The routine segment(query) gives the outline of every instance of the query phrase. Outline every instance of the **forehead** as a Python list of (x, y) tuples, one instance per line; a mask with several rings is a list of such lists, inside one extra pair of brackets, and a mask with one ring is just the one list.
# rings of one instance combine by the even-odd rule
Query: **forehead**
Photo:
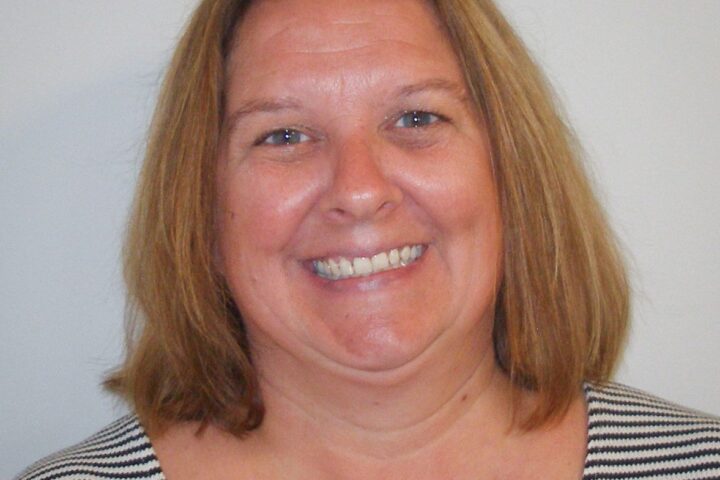
[(354, 68), (362, 67), (364, 75), (371, 75), (373, 69), (379, 62), (379, 56), (396, 61), (399, 70), (410, 64), (416, 71), (420, 66), (430, 70), (444, 70), (450, 74), (459, 73), (454, 53), (431, 5), (422, 0), (261, 0), (251, 7), (236, 31), (228, 67), (231, 77), (241, 73), (245, 77), (265, 76), (269, 82), (274, 75), (285, 76), (291, 71), (300, 77), (304, 74), (322, 75), (323, 71), (336, 73), (341, 68), (351, 76)]
[[(374, 37), (379, 39), (384, 38), (412, 39), (421, 32), (426, 33), (431, 29), (440, 29), (432, 8), (427, 2), (419, 0), (260, 0), (255, 2), (246, 14), (236, 36), (241, 44), (254, 43), (258, 45), (270, 42), (274, 45), (296, 45), (299, 49), (331, 51), (348, 47), (347, 40), (354, 40), (352, 47), (359, 48)], [(344, 43), (333, 43), (333, 38)]]

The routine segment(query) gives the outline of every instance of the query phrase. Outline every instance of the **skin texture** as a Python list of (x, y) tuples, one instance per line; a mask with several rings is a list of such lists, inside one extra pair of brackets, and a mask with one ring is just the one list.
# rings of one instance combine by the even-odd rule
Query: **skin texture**
[[(575, 403), (568, 417), (551, 429), (524, 434), (512, 430), (509, 410), (512, 387), (495, 363), (491, 336), (496, 286), (500, 279), (501, 237), (500, 216), (485, 128), (468, 98), (461, 70), (429, 6), (413, 0), (354, 2), (283, 0), (257, 2), (237, 31), (229, 66), (226, 129), (218, 171), (219, 264), (245, 320), (268, 414), (261, 428), (241, 441), (212, 427), (196, 437), (194, 425), (178, 425), (153, 443), (169, 478), (246, 478), (536, 478), (577, 478), (583, 466), (585, 426), (582, 400)], [(368, 256), (406, 244), (426, 246), (424, 256), (406, 268), (335, 282), (318, 277), (311, 268), (313, 258)], [(421, 125), (414, 127), (407, 112), (423, 112)], [(532, 395), (520, 393), (524, 405), (532, 405)], [(548, 455), (560, 445), (566, 455)], [(286, 128), (292, 141), (282, 142)]]
[[(267, 1), (252, 11), (239, 33), (231, 64), (227, 106), (231, 120), (218, 176), (220, 195), (220, 250), (224, 272), (256, 345), (272, 344), (312, 360), (365, 371), (384, 371), (406, 367), (447, 335), (488, 329), (499, 269), (501, 243), (499, 214), (485, 134), (467, 98), (462, 77), (451, 51), (427, 14), (421, 23), (397, 21), (397, 6), (359, 8), (360, 18), (330, 18), (338, 7), (320, 11), (329, 18), (317, 23), (317, 9), (303, 10), (295, 16)], [(427, 244), (426, 255), (413, 267), (359, 279), (329, 282), (314, 275), (306, 263), (314, 258), (366, 256), (406, 244)], [(294, 128), (306, 137), (295, 145), (255, 145), (266, 133), (281, 128)], [(396, 126), (404, 111), (429, 111), (447, 118), (418, 128)], [(253, 110), (263, 104), (276, 110), (270, 112)], [(435, 34), (432, 43), (425, 38), (428, 29)], [(284, 102), (293, 106), (274, 109)]]

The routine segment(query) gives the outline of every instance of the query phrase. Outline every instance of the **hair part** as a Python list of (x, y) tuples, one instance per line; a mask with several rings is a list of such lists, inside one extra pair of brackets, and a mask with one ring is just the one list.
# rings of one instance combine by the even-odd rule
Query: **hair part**
[[(435, 9), (455, 49), (469, 89), (488, 131), (503, 223), (503, 276), (498, 295), (493, 336), (497, 361), (516, 385), (536, 391), (539, 399), (533, 412), (521, 419), (524, 428), (534, 428), (563, 415), (585, 381), (608, 381), (624, 345), (629, 315), (629, 289), (621, 255), (579, 159), (579, 148), (559, 113), (546, 80), (515, 33), (491, 0), (434, 0)], [(215, 264), (215, 168), (223, 125), (226, 69), (235, 31), (251, 1), (203, 0), (189, 22), (168, 68), (150, 131), (146, 153), (127, 230), (124, 251), (124, 269), (128, 300), (128, 339), (126, 360), (108, 379), (105, 386), (125, 397), (149, 432), (162, 431), (174, 422), (189, 420), (215, 423), (237, 436), (260, 426), (264, 411), (241, 317)]]

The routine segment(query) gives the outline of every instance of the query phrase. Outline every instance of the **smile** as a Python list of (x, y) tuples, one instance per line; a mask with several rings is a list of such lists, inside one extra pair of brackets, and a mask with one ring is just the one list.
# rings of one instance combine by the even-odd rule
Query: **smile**
[(344, 279), (368, 276), (376, 273), (405, 267), (413, 263), (424, 254), (425, 249), (424, 245), (408, 245), (383, 252), (379, 252), (371, 257), (355, 257), (351, 259), (343, 257), (313, 260), (312, 264), (314, 271), (320, 277), (334, 281)]

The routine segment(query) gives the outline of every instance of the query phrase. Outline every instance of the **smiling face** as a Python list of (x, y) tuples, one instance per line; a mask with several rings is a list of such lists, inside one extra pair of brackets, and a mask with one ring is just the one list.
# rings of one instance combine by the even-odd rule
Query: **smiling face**
[(499, 281), (501, 243), (500, 218), (486, 134), (470, 100), (457, 59), (428, 5), (419, 1), (266, 0), (255, 3), (238, 29), (230, 57), (226, 98), (226, 130), (218, 171), (218, 240), (220, 268), (241, 311), (254, 349), (261, 345), (289, 353), (296, 358), (318, 360), (364, 370), (390, 370), (412, 362), (423, 354), (479, 334), (490, 349), (495, 288)]

